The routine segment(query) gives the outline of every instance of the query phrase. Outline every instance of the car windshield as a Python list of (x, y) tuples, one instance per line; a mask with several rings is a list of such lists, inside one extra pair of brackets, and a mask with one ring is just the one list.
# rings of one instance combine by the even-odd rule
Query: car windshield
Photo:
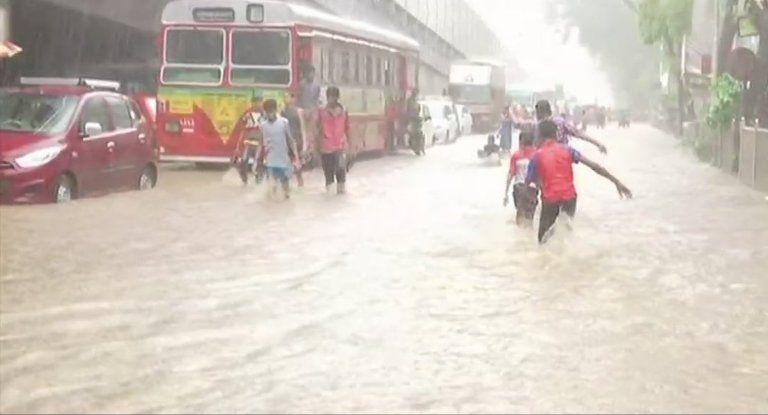
[(447, 119), (447, 115), (445, 107), (446, 107), (446, 104), (442, 102), (435, 102), (433, 103), (429, 103), (427, 104), (430, 113), (433, 119), (438, 119), (440, 120)]
[(0, 92), (0, 130), (7, 131), (46, 134), (57, 134), (65, 131), (69, 125), (80, 97), (68, 95), (57, 96), (45, 95), (36, 95), (20, 92)]

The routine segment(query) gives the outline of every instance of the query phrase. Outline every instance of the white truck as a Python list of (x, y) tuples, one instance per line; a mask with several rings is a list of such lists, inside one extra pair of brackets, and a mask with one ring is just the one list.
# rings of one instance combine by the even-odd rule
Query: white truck
[(506, 90), (506, 66), (500, 63), (488, 61), (475, 60), (458, 62), (451, 65), (449, 77), (449, 95), (455, 103), (466, 106), (469, 110), (473, 118), (473, 127), (476, 132), (488, 132), (497, 128), (505, 106)]

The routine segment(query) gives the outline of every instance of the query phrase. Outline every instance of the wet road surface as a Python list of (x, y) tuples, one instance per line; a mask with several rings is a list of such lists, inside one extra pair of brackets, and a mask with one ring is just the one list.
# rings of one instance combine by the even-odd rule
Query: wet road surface
[(260, 189), (240, 187), (225, 173), (165, 166), (159, 188), (147, 193), (123, 193), (56, 206), (0, 207), (0, 411), (5, 412), (346, 412), (354, 411), (505, 412), (766, 412), (768, 404), (768, 201), (727, 175), (698, 162), (668, 136), (642, 125), (627, 131), (611, 129), (596, 134), (610, 146), (608, 157), (582, 146), (584, 153), (606, 164), (636, 192), (635, 201), (620, 201), (611, 185), (578, 166), (579, 212), (573, 232), (560, 231), (550, 245), (539, 249), (530, 230), (520, 231), (511, 224), (512, 210), (500, 207), (506, 166), (485, 165), (475, 157), (483, 138), (463, 138), (455, 145), (434, 147), (423, 160), (405, 154), (356, 164), (346, 197), (324, 196), (317, 172), (287, 204), (266, 201)]

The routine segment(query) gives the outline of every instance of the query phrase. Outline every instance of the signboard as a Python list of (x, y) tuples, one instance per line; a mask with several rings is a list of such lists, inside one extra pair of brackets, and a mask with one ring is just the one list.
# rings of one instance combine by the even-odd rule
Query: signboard
[(207, 23), (212, 23), (235, 22), (235, 11), (230, 8), (195, 8), (193, 11), (193, 17), (196, 22)]

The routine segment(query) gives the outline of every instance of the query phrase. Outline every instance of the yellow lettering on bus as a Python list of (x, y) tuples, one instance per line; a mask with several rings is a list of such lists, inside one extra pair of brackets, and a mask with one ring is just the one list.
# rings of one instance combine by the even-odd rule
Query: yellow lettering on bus
[(191, 97), (184, 97), (174, 96), (169, 98), (169, 109), (170, 113), (177, 114), (193, 114), (194, 102)]

